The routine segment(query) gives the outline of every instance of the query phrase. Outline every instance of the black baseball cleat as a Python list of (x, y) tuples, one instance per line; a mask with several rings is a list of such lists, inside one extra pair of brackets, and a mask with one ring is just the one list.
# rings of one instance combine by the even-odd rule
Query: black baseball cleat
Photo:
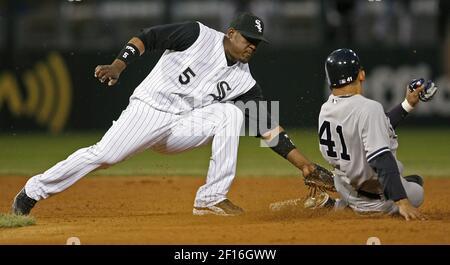
[(404, 179), (409, 182), (413, 182), (418, 184), (419, 185), (423, 187), (423, 184), (424, 182), (422, 177), (417, 175), (411, 175), (409, 176), (405, 176)]
[(36, 203), (37, 201), (31, 198), (26, 195), (25, 188), (23, 188), (16, 196), (12, 205), (12, 213), (18, 215), (28, 215)]

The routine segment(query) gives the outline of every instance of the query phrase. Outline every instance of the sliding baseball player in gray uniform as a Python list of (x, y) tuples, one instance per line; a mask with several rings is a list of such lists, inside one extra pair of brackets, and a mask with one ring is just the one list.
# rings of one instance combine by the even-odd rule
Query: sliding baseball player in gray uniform
[(423, 101), (431, 100), (437, 89), (430, 80), (426, 85), (423, 79), (414, 80), (411, 84), (404, 102), (396, 106), (390, 112), (385, 113), (381, 104), (362, 96), (362, 83), (365, 79), (365, 72), (361, 68), (359, 58), (351, 49), (340, 49), (331, 53), (325, 62), (325, 66), (328, 82), (332, 93), (326, 102), (322, 105), (319, 117), (319, 127), (320, 149), (322, 155), (333, 167), (335, 187), (340, 196), (335, 205), (336, 209), (348, 207), (359, 213), (383, 213), (392, 214), (399, 213), (407, 220), (424, 218), (417, 208), (422, 204), (424, 198), (423, 179), (417, 175), (402, 177), (403, 165), (396, 159), (397, 137), (394, 128), (415, 106), (419, 102), (419, 98)]
[[(149, 149), (162, 153), (179, 153), (212, 142), (212, 152), (205, 184), (198, 189), (194, 203), (193, 215), (238, 215), (243, 213), (242, 209), (227, 199), (227, 194), (235, 176), (239, 138), (244, 118), (255, 119), (228, 101), (253, 101), (257, 103), (264, 100), (261, 89), (250, 73), (248, 62), (261, 41), (266, 42), (263, 35), (264, 25), (261, 19), (249, 13), (245, 13), (234, 19), (225, 35), (198, 22), (188, 22), (151, 27), (143, 30), (141, 34), (131, 39), (111, 65), (99, 65), (95, 70), (95, 77), (109, 85), (114, 85), (124, 69), (146, 51), (161, 50), (165, 51), (154, 68), (135, 90), (130, 99), (129, 105), (97, 144), (79, 150), (46, 171), (29, 179), (24, 188), (16, 197), (13, 204), (13, 213), (28, 215), (35, 203), (68, 188), (78, 180), (94, 170), (110, 166), (120, 162), (139, 152)], [(275, 124), (273, 127), (259, 130), (259, 135), (268, 142), (270, 147), (293, 164), (306, 176), (317, 171), (316, 166), (303, 156), (296, 148), (282, 128)]]

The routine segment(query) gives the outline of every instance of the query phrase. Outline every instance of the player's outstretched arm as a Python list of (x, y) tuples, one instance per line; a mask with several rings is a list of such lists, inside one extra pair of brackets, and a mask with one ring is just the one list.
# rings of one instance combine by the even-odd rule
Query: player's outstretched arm
[(182, 51), (188, 49), (197, 39), (201, 28), (197, 22), (185, 22), (183, 23), (178, 23), (156, 26), (149, 28), (143, 29), (137, 37), (133, 37), (121, 51), (119, 55), (113, 63), (109, 65), (100, 65), (95, 68), (95, 77), (97, 78), (103, 83), (107, 81), (109, 86), (116, 84), (121, 73), (126, 67), (126, 66), (134, 61), (147, 50), (148, 51), (170, 49), (168, 50)]
[(298, 149), (294, 149), (287, 155), (286, 159), (293, 165), (301, 170), (304, 177), (309, 176), (315, 169), (315, 167), (313, 163), (306, 158), (303, 154), (298, 151)]
[(277, 126), (276, 128), (265, 133), (261, 136), (271, 148), (274, 151), (288, 160), (293, 165), (301, 171), (304, 178), (305, 184), (314, 190), (318, 188), (321, 190), (335, 191), (333, 175), (330, 171), (312, 162), (301, 153), (295, 146), (281, 126)]
[(117, 58), (109, 65), (98, 65), (95, 69), (94, 76), (98, 79), (103, 83), (107, 81), (109, 86), (115, 85), (117, 82), (121, 73), (126, 67), (129, 64), (138, 58), (145, 50), (144, 44), (139, 38), (133, 37), (122, 50)]
[(315, 165), (301, 153), (295, 146), (285, 131), (281, 126), (278, 126), (273, 129), (265, 133), (261, 136), (275, 152), (287, 159), (290, 163), (299, 169), (305, 177), (312, 173), (315, 169)]
[(386, 115), (388, 117), (393, 128), (396, 128), (399, 123), (407, 116), (409, 112), (411, 112), (418, 103), (419, 101), (419, 94), (424, 88), (423, 84), (422, 86), (418, 87), (415, 91), (411, 91), (407, 88), (406, 96), (404, 101), (400, 104), (397, 105), (389, 111)]
[(430, 101), (436, 93), (438, 89), (436, 85), (430, 80), (426, 82), (424, 79), (415, 79), (406, 87), (406, 93), (405, 100), (400, 104), (396, 106), (386, 114), (389, 118), (391, 125), (395, 128), (416, 106), (420, 101)]

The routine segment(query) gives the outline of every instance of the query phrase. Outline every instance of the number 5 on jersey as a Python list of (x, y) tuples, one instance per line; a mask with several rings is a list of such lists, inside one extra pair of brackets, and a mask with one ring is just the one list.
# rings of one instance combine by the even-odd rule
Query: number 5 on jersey
[(184, 85), (188, 84), (190, 82), (191, 78), (191, 76), (194, 77), (197, 75), (192, 71), (190, 67), (189, 67), (185, 69), (181, 75), (179, 75), (179, 82)]
[[(324, 145), (327, 146), (327, 155), (330, 157), (336, 158), (338, 156), (334, 149), (336, 145), (332, 138), (331, 131), (331, 125), (329, 121), (324, 121), (320, 127), (319, 133), (320, 145)], [(340, 140), (339, 138), (342, 148), (342, 152), (340, 155), (342, 160), (350, 160), (350, 156), (347, 152), (347, 146), (346, 146), (343, 134), (342, 126), (337, 124), (336, 128), (336, 132), (338, 133)], [(322, 137), (325, 132), (325, 138), (322, 138)]]

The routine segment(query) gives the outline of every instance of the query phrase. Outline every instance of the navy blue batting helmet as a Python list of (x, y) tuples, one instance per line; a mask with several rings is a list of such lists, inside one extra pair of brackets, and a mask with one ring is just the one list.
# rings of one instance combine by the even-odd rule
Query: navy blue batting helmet
[(361, 68), (359, 59), (355, 52), (350, 49), (343, 48), (333, 51), (327, 58), (325, 64), (325, 69), (328, 83), (331, 88), (338, 88), (346, 85), (356, 80), (359, 72)]

